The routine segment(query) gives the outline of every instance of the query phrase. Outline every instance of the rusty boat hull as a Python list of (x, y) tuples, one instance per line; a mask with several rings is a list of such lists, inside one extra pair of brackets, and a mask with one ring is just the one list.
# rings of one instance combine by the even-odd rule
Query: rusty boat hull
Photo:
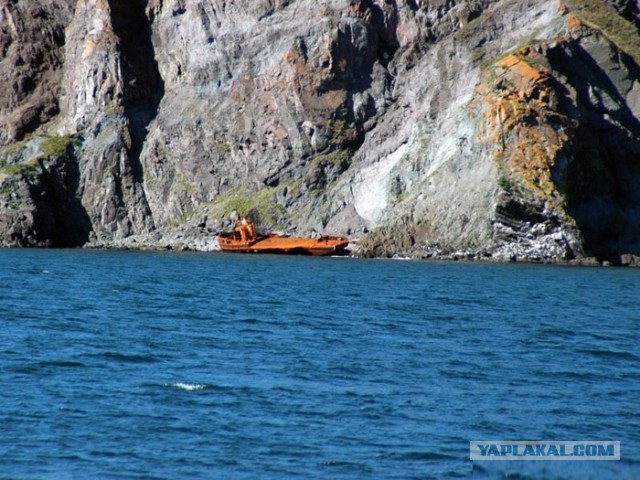
[(249, 253), (260, 253), (321, 256), (344, 254), (349, 242), (347, 238), (342, 236), (324, 236), (317, 238), (284, 237), (277, 234), (257, 235), (253, 223), (242, 223), (235, 227), (233, 232), (218, 234), (218, 241), (221, 251), (226, 252)]

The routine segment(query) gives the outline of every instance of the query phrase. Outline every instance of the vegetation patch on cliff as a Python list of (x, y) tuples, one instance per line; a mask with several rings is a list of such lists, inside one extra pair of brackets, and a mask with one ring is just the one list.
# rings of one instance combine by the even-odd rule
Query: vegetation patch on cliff
[(10, 158), (14, 157), (20, 154), (20, 153), (31, 139), (31, 137), (28, 137), (18, 142), (15, 142), (7, 146), (0, 149), (0, 168), (4, 164), (6, 164)]
[(28, 175), (36, 173), (39, 169), (39, 161), (41, 157), (40, 155), (25, 160), (20, 158), (31, 139), (32, 138), (27, 138), (19, 142), (16, 142), (4, 148), (0, 152), (0, 172), (3, 176)]
[(0, 171), (10, 176), (17, 175), (29, 175), (37, 173), (40, 169), (39, 158), (35, 158), (27, 162), (16, 164), (8, 164), (0, 166)]
[(217, 217), (228, 217), (235, 213), (241, 217), (245, 217), (249, 216), (256, 217), (259, 222), (267, 226), (278, 226), (280, 219), (287, 213), (283, 206), (275, 201), (275, 195), (279, 187), (271, 188), (267, 187), (254, 194), (249, 194), (246, 190), (242, 191), (238, 191), (226, 196), (219, 197), (212, 211), (213, 215)]
[(621, 49), (634, 58), (636, 63), (640, 63), (640, 35), (637, 28), (628, 20), (621, 15), (609, 4), (604, 0), (567, 0), (566, 3), (570, 7), (572, 12), (588, 25), (601, 31), (614, 43)]
[(42, 153), (45, 157), (61, 157), (67, 154), (69, 148), (77, 141), (72, 135), (57, 136), (59, 135), (48, 135), (41, 142), (40, 146)]

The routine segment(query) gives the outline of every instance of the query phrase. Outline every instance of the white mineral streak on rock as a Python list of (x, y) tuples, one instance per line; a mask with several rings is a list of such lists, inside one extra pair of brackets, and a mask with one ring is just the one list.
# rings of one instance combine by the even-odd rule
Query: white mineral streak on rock
[(357, 212), (360, 216), (369, 222), (371, 226), (375, 226), (384, 213), (389, 203), (389, 189), (391, 177), (391, 173), (394, 168), (402, 159), (407, 148), (407, 144), (403, 144), (395, 151), (371, 166), (362, 169), (355, 181), (353, 188), (354, 196), (354, 205)]
[(66, 65), (64, 82), (65, 92), (61, 104), (62, 110), (67, 116), (66, 126), (71, 131), (79, 131), (95, 124), (104, 118), (104, 110), (122, 95), (123, 89), (119, 57), (116, 47), (117, 41), (111, 26), (110, 9), (107, 0), (79, 0), (76, 9), (74, 19), (67, 28)]

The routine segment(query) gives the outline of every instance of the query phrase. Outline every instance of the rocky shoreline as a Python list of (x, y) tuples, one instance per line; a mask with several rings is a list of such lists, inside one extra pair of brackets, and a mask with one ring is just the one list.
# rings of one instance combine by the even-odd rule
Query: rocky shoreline
[[(623, 254), (616, 258), (599, 259), (594, 256), (587, 256), (579, 258), (542, 257), (513, 254), (509, 256), (505, 255), (503, 250), (492, 253), (485, 250), (481, 251), (475, 251), (470, 249), (447, 252), (436, 246), (428, 246), (424, 248), (414, 248), (409, 251), (400, 253), (392, 253), (388, 252), (383, 255), (376, 255), (375, 251), (365, 250), (359, 240), (354, 240), (347, 250), (349, 256), (356, 258), (407, 260), (424, 260), (450, 262), (494, 263), (515, 263), (549, 265), (601, 267), (617, 266), (630, 267), (640, 267), (640, 256), (631, 254)], [(177, 233), (167, 236), (152, 235), (134, 236), (122, 240), (103, 243), (95, 242), (89, 242), (81, 248), (87, 249), (108, 250), (165, 251), (220, 252), (215, 232), (203, 232), (199, 235), (191, 236)]]

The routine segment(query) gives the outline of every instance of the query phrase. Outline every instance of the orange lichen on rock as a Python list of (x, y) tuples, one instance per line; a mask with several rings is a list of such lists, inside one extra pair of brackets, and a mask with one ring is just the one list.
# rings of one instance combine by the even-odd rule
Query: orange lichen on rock
[(523, 98), (529, 98), (540, 93), (548, 88), (550, 77), (547, 71), (539, 68), (534, 68), (531, 64), (526, 61), (527, 55), (531, 55), (533, 51), (527, 48), (517, 54), (511, 54), (505, 57), (496, 63), (496, 74), (508, 81), (516, 90), (519, 96)]
[(520, 179), (524, 185), (546, 195), (552, 195), (555, 190), (551, 171), (556, 162), (557, 156), (569, 139), (567, 132), (568, 126), (566, 119), (555, 111), (556, 95), (544, 55), (528, 47), (500, 59), (489, 73), (485, 84), (478, 88), (477, 93), (483, 101), (484, 127), (481, 138), (484, 142), (492, 145), (496, 153), (496, 158), (503, 173)]
[(583, 23), (582, 22), (578, 16), (574, 14), (573, 14), (568, 17), (567, 22), (567, 27), (571, 33), (578, 34), (580, 33), (583, 27)]

